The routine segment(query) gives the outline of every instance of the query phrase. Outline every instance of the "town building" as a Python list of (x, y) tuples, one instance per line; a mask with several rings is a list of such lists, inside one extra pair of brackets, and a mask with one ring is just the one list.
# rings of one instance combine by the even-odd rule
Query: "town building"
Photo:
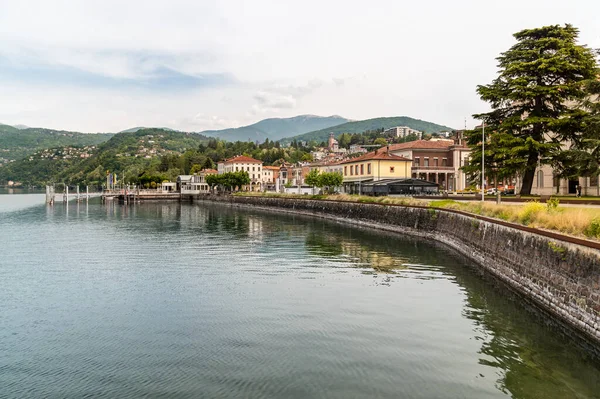
[(339, 150), (339, 146), (338, 142), (334, 137), (334, 133), (330, 133), (330, 135), (328, 141), (328, 150), (331, 152), (336, 152)]
[(411, 172), (412, 160), (402, 155), (396, 155), (390, 152), (390, 147), (384, 147), (364, 155), (341, 162), (343, 169), (343, 181), (344, 191), (348, 193), (361, 193), (360, 185), (364, 183), (387, 179), (396, 179), (407, 178), (411, 176)]
[(258, 160), (243, 155), (239, 155), (234, 157), (218, 162), (218, 173), (221, 174), (232, 172), (244, 171), (248, 173), (250, 180), (250, 186), (245, 188), (252, 191), (262, 191), (262, 183), (263, 179), (262, 168), (262, 161)]
[(280, 168), (276, 166), (263, 166), (262, 171), (262, 175), (263, 191), (276, 191), (277, 181), (279, 178), (279, 174)]
[(331, 172), (343, 174), (343, 168), (342, 161), (334, 161), (330, 162), (317, 162), (313, 163), (309, 166), (311, 170), (315, 169), (322, 173), (331, 173)]
[(363, 153), (367, 153), (368, 151), (364, 148), (361, 146), (357, 144), (351, 144), (349, 148), (349, 153), (352, 154)]
[(206, 176), (212, 174), (216, 174), (219, 172), (214, 169), (205, 169), (194, 175), (182, 175), (178, 176), (176, 184), (177, 184), (177, 190), (183, 195), (192, 195), (205, 194), (210, 193), (211, 189), (206, 180)]
[[(599, 177), (575, 177), (568, 179), (557, 177), (555, 172), (551, 165), (541, 165), (536, 168), (535, 175), (531, 191), (531, 194), (543, 196), (576, 194), (576, 189), (577, 185), (581, 186), (581, 192), (582, 196), (600, 196)], [(519, 194), (522, 184), (522, 178), (514, 178), (515, 192)]]
[(442, 139), (420, 140), (391, 145), (389, 147), (389, 152), (394, 155), (412, 159), (413, 161), (409, 177), (416, 179), (422, 179), (439, 184), (442, 190), (453, 191), (458, 191), (463, 190), (469, 186), (467, 175), (460, 169), (468, 163), (469, 156), (471, 151), (464, 141), (462, 135), (463, 132), (456, 132), (455, 138), (451, 140)]
[(399, 138), (404, 138), (408, 136), (413, 134), (416, 135), (420, 140), (422, 137), (422, 132), (411, 128), (406, 126), (400, 126), (396, 127), (393, 127), (388, 129), (383, 132), (384, 135), (388, 135)]

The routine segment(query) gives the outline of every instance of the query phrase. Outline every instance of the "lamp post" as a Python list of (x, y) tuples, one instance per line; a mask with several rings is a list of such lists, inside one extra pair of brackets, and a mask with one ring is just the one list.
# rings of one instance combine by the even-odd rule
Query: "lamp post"
[(484, 199), (485, 193), (485, 153), (484, 155), (485, 147), (485, 120), (482, 125), (482, 192), (481, 201), (484, 202), (485, 198)]

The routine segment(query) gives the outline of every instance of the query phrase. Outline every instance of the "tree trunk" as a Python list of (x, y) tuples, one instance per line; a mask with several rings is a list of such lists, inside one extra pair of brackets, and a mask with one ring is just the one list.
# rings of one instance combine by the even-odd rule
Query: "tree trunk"
[(538, 153), (530, 153), (527, 163), (526, 169), (523, 175), (522, 184), (521, 189), (519, 193), (521, 195), (530, 195), (535, 175), (536, 167), (538, 163)]

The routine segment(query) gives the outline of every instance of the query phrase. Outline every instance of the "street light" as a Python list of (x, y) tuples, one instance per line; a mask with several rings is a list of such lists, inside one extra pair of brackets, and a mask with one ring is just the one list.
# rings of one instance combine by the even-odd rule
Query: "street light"
[(482, 202), (486, 199), (484, 198), (485, 192), (485, 169), (484, 165), (485, 165), (484, 161), (485, 153), (484, 155), (485, 147), (485, 121), (483, 121), (482, 128), (482, 196), (481, 198)]

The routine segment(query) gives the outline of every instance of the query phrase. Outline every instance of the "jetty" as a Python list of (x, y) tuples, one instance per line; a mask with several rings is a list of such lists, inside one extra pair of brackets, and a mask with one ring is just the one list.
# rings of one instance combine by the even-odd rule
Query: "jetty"
[(88, 186), (86, 186), (85, 192), (80, 192), (80, 187), (76, 186), (75, 192), (69, 192), (69, 187), (65, 186), (62, 193), (56, 193), (55, 187), (52, 185), (46, 185), (46, 203), (50, 205), (54, 204), (57, 196), (65, 203), (69, 201), (74, 199), (78, 202), (84, 201), (89, 201), (90, 198), (100, 197), (102, 194), (102, 192), (90, 192)]

